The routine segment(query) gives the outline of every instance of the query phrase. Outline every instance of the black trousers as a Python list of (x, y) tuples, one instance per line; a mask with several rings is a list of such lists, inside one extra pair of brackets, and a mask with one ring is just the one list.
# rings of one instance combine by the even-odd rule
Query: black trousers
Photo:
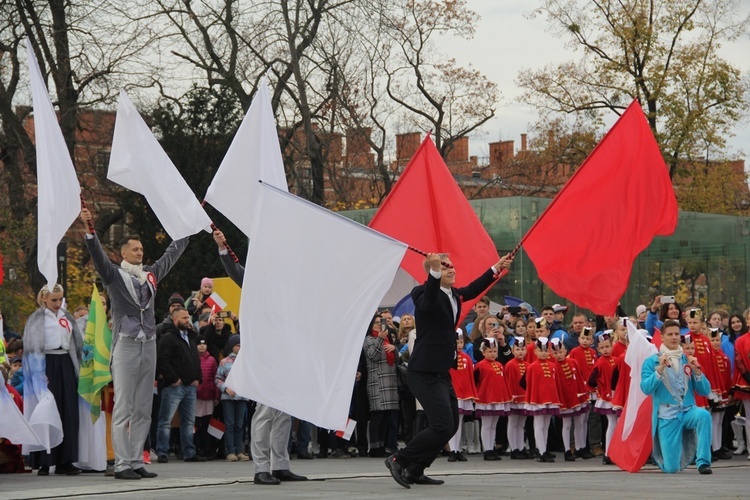
[(414, 396), (422, 405), (429, 423), (427, 428), (416, 434), (406, 447), (399, 452), (397, 456), (398, 462), (412, 473), (418, 475), (434, 461), (444, 446), (457, 431), (459, 419), (457, 400), (449, 373), (441, 373), (410, 371), (408, 377), (409, 388)]

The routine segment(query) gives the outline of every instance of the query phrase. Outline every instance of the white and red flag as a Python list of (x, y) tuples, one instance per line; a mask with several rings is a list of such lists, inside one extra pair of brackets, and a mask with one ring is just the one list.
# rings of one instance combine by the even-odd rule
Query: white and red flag
[(226, 301), (217, 293), (213, 292), (204, 302), (205, 305), (211, 306), (212, 310), (212, 315), (219, 311), (222, 311), (227, 305)]
[(646, 462), (651, 452), (653, 444), (652, 437), (652, 401), (651, 397), (643, 393), (640, 387), (641, 379), (641, 369), (645, 360), (652, 355), (657, 353), (656, 347), (647, 340), (645, 330), (637, 330), (634, 324), (627, 322), (629, 345), (625, 355), (625, 362), (630, 368), (630, 381), (620, 379), (619, 383), (629, 383), (629, 390), (627, 399), (621, 415), (616, 426), (608, 451), (609, 458), (622, 469), (631, 472), (638, 472)]
[(209, 425), (207, 429), (207, 433), (218, 440), (218, 439), (222, 439), (225, 431), (225, 424), (216, 418), (212, 417), (209, 422)]

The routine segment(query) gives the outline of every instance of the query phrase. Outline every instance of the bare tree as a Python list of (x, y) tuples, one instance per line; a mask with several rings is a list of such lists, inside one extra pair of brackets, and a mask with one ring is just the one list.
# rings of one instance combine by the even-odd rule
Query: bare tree
[[(110, 3), (103, 0), (76, 4), (59, 0), (9, 0), (0, 2), (0, 56), (3, 67), (9, 69), (0, 73), (0, 152), (3, 165), (2, 184), (7, 193), (8, 211), (12, 220), (6, 224), (20, 234), (28, 233), (19, 224), (35, 226), (36, 188), (35, 148), (27, 123), (31, 109), (26, 70), (27, 64), (23, 39), (28, 37), (59, 114), (60, 128), (79, 174), (91, 168), (87, 154), (80, 158), (77, 140), (81, 107), (111, 102), (123, 77), (135, 80), (138, 74), (138, 54), (147, 42), (141, 30), (128, 28), (119, 33), (113, 28), (113, 20), (120, 18)], [(42, 281), (36, 266), (36, 238), (12, 239), (23, 255), (24, 267), (33, 288), (41, 286)], [(139, 36), (124, 36), (125, 31)]]
[(432, 131), (438, 149), (444, 157), (451, 151), (456, 140), (475, 131), (494, 116), (499, 94), (496, 85), (474, 68), (461, 66), (453, 59), (445, 60), (435, 49), (433, 42), (436, 37), (446, 34), (468, 38), (473, 35), (477, 15), (467, 8), (465, 0), (399, 0), (377, 4), (376, 29), (383, 32), (382, 45), (376, 48), (381, 70), (386, 80), (385, 87), (389, 97), (405, 110), (406, 119), (416, 125)]

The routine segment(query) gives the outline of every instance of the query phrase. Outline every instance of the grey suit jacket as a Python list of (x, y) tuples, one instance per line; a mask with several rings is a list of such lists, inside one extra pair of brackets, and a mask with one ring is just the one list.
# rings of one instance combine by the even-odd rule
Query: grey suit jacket
[[(166, 276), (186, 248), (189, 238), (184, 238), (170, 243), (163, 256), (151, 266), (144, 266), (144, 271), (153, 274), (153, 282), (150, 278), (144, 286), (148, 286), (150, 299), (144, 305), (136, 296), (139, 285), (135, 277), (125, 277), (121, 268), (110, 261), (102, 247), (98, 238), (94, 234), (92, 238), (85, 238), (85, 243), (92, 256), (95, 268), (100, 276), (109, 296), (109, 304), (112, 315), (112, 331), (115, 335), (114, 342), (119, 334), (124, 334), (134, 339), (142, 329), (148, 339), (155, 335), (155, 322), (154, 301), (157, 283)], [(135, 287), (136, 294), (131, 293)]]
[(228, 275), (238, 286), (242, 287), (244, 278), (244, 266), (233, 260), (231, 256), (226, 253), (220, 253), (220, 259)]

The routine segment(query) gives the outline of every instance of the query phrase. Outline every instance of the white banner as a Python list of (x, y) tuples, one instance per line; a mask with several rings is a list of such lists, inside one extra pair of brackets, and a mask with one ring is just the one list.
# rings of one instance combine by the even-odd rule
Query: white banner
[(0, 416), (0, 438), (6, 439), (12, 443), (18, 445), (24, 444), (38, 446), (42, 444), (39, 438), (26, 420), (14, 401), (7, 389), (4, 383), (0, 380)]
[(210, 220), (195, 196), (161, 146), (125, 92), (121, 89), (107, 179), (112, 181), (145, 197), (165, 230), (174, 241), (194, 234), (204, 229), (210, 232)]
[(38, 254), (37, 258), (39, 270), (47, 280), (50, 290), (57, 281), (57, 247), (69, 228), (78, 216), (81, 210), (80, 187), (74, 167), (39, 67), (34, 55), (30, 42), (27, 37), (26, 44), (33, 100), (37, 174), (38, 208)]
[(288, 191), (276, 125), (272, 110), (268, 87), (268, 80), (265, 76), (260, 84), (256, 95), (206, 193), (205, 200), (217, 209), (250, 238), (253, 216), (261, 181), (284, 191)]
[(366, 332), (379, 303), (392, 282), (406, 249), (406, 245), (343, 217), (263, 183), (254, 213), (253, 232), (248, 252), (240, 311), (242, 347), (227, 380), (227, 385), (241, 395), (327, 429), (342, 429), (346, 427), (356, 370)]

